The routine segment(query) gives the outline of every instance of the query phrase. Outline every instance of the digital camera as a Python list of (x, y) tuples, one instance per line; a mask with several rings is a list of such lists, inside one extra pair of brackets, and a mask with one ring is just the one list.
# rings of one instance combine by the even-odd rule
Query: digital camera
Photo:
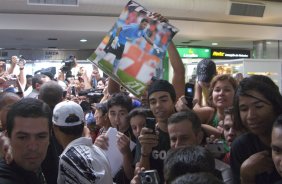
[(215, 158), (219, 158), (224, 154), (226, 153), (224, 146), (224, 143), (222, 142), (219, 142), (215, 143), (209, 143), (206, 145), (206, 149), (210, 151)]
[(143, 171), (139, 173), (139, 175), (141, 180), (141, 184), (160, 184), (160, 181), (158, 173), (156, 170), (145, 170), (147, 171)]

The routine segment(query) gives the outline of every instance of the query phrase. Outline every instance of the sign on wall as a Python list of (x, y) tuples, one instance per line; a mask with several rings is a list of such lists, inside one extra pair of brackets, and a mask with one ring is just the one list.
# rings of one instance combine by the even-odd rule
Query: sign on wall
[(177, 48), (179, 54), (181, 58), (210, 58), (211, 52), (212, 51), (208, 48)]
[(214, 59), (233, 59), (246, 58), (250, 58), (250, 50), (242, 50), (226, 49), (211, 49), (211, 58)]

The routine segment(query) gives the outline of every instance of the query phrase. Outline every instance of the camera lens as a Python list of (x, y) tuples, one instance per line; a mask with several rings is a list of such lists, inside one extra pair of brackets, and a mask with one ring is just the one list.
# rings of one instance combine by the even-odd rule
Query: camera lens
[(152, 184), (153, 180), (151, 176), (150, 175), (146, 175), (145, 178), (146, 183), (150, 184), (151, 182)]

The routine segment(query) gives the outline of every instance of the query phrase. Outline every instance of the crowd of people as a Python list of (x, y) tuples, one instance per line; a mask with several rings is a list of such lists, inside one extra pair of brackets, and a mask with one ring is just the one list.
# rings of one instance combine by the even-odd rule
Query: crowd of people
[[(4, 68), (5, 63), (0, 63), (0, 86), (6, 85), (15, 70), (17, 63), (19, 71), (18, 79), (15, 86), (4, 88), (0, 95), (0, 117), (1, 123), (0, 148), (0, 183), (11, 184), (53, 184), (74, 183), (91, 184), (95, 183), (108, 184), (114, 183), (119, 184), (159, 183), (174, 184), (190, 183), (233, 184), (274, 184), (282, 183), (282, 145), (281, 141), (282, 129), (282, 97), (278, 87), (269, 77), (261, 75), (246, 76), (239, 81), (228, 74), (216, 75), (216, 65), (213, 61), (205, 59), (200, 62), (197, 67), (197, 80), (195, 84), (195, 92), (192, 102), (188, 102), (185, 96), (185, 70), (180, 57), (173, 43), (168, 46), (168, 52), (174, 75), (171, 83), (161, 79), (153, 79), (140, 99), (125, 91), (121, 91), (120, 85), (109, 77), (105, 78), (100, 75), (98, 68), (94, 65), (92, 75), (88, 77), (85, 69), (76, 64), (77, 72), (72, 76), (62, 72), (56, 77), (47, 72), (42, 72), (31, 77), (25, 77), (24, 70), (24, 64), (18, 64), (16, 56), (11, 58), (12, 62), (10, 69)], [(117, 162), (111, 162), (118, 156)]]

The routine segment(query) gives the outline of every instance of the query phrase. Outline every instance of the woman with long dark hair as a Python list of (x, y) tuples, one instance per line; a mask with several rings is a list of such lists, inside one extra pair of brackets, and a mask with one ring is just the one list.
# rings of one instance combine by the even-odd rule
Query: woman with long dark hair
[(234, 110), (235, 128), (238, 130), (242, 130), (246, 129), (248, 132), (236, 138), (231, 147), (231, 158), (230, 162), (234, 177), (235, 183), (250, 184), (254, 183), (269, 184), (277, 181), (280, 177), (275, 170), (271, 157), (271, 131), (273, 123), (278, 115), (282, 113), (282, 97), (276, 84), (268, 77), (260, 75), (256, 75), (242, 79), (234, 97)]

